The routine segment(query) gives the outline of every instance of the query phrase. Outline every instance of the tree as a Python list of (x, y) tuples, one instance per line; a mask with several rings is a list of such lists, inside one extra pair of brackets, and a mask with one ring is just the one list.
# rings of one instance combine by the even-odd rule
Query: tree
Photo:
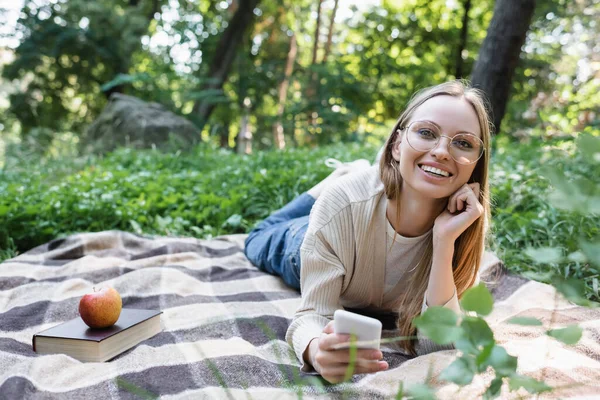
[(324, 53), (322, 61), (322, 64), (326, 63), (328, 57), (330, 53), (333, 35), (335, 23), (335, 18), (337, 13), (338, 5), (338, 1), (340, 0), (335, 0), (333, 10), (331, 14), (330, 22), (329, 27), (326, 45), (325, 46)]
[(494, 13), (484, 41), (480, 50), (478, 60), (475, 65), (471, 79), (474, 86), (483, 90), (489, 98), (491, 107), (493, 121), (496, 133), (500, 132), (500, 125), (504, 115), (510, 92), (512, 80), (526, 36), (534, 13), (536, 0), (497, 0), (494, 9)]
[(293, 66), (296, 60), (297, 52), (297, 42), (295, 33), (292, 33), (290, 40), (290, 50), (289, 50), (283, 78), (279, 86), (278, 91), (277, 119), (273, 126), (273, 131), (275, 148), (280, 149), (285, 148), (285, 140), (284, 131), (281, 119), (282, 119), (285, 107), (285, 103), (291, 75), (293, 71)]
[[(233, 16), (226, 29), (222, 34), (214, 55), (212, 59), (208, 75), (202, 86), (202, 91), (217, 92), (221, 92), (224, 83), (227, 79), (239, 45), (243, 38), (245, 33), (253, 20), (254, 11), (260, 0), (239, 0)], [(194, 117), (201, 130), (206, 123), (216, 104), (209, 98), (204, 98), (195, 102), (193, 109)]]
[[(95, 118), (105, 104), (101, 86), (112, 80), (118, 75), (127, 73), (132, 62), (132, 57), (141, 47), (140, 37), (147, 33), (155, 13), (164, 1), (134, 0), (109, 0), (102, 2), (89, 2), (82, 0), (73, 0), (62, 2), (39, 2), (28, 0), (23, 6), (15, 35), (23, 38), (15, 51), (14, 61), (3, 68), (2, 75), (9, 80), (20, 81), (25, 89), (11, 94), (9, 112), (20, 121), (22, 135), (26, 135), (34, 128), (39, 127), (50, 130), (67, 130), (80, 131)], [(103, 92), (108, 95), (113, 91), (123, 91), (123, 85), (116, 84)]]
[(461, 29), (459, 45), (457, 49), (455, 67), (455, 77), (459, 79), (463, 78), (464, 74), (463, 65), (463, 52), (466, 48), (468, 34), (469, 12), (472, 4), (471, 0), (465, 0), (463, 4), (464, 10)]
[[(318, 80), (317, 73), (315, 69), (318, 63), (317, 61), (317, 57), (320, 39), (320, 31), (322, 7), (322, 0), (318, 0), (316, 24), (314, 34), (314, 38), (312, 54), (311, 66), (310, 66), (313, 71), (311, 75), (311, 79), (308, 85), (306, 93), (308, 100), (317, 103), (319, 99), (316, 99), (317, 92)], [(315, 124), (317, 112), (316, 110), (310, 111), (309, 109), (309, 125), (314, 126)]]

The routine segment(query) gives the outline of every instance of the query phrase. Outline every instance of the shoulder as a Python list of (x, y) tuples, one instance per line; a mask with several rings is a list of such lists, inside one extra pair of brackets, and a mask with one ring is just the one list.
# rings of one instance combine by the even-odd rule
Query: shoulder
[(348, 203), (353, 203), (366, 201), (371, 199), (376, 195), (383, 191), (383, 186), (379, 174), (379, 170), (377, 166), (372, 166), (362, 171), (356, 171), (342, 177), (334, 184), (323, 193), (327, 196), (343, 198)]
[(322, 227), (337, 215), (348, 212), (353, 204), (375, 201), (379, 198), (378, 196), (383, 190), (383, 185), (379, 176), (379, 170), (377, 166), (373, 166), (362, 171), (354, 172), (342, 177), (334, 184), (325, 190), (317, 200), (311, 212), (311, 225), (315, 228)]

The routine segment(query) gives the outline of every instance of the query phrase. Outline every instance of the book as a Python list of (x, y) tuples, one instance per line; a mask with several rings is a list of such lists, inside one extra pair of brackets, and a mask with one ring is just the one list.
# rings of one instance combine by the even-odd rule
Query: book
[(79, 317), (33, 335), (33, 350), (39, 354), (55, 354), (59, 353), (66, 354), (83, 362), (103, 362), (113, 358), (143, 341), (152, 337), (161, 331), (160, 315), (162, 311), (123, 308), (117, 321), (112, 327), (101, 329), (91, 329)]

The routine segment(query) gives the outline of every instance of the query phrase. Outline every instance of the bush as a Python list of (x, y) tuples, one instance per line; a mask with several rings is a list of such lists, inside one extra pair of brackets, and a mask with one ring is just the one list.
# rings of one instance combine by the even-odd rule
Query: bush
[[(585, 284), (587, 298), (596, 301), (600, 299), (598, 270), (580, 253), (580, 242), (600, 242), (600, 236), (600, 184), (600, 160), (577, 150), (575, 140), (559, 140), (552, 142), (535, 141), (528, 144), (518, 143), (501, 138), (497, 143), (498, 150), (491, 168), (491, 189), (494, 202), (492, 213), (494, 239), (493, 248), (509, 269), (537, 280), (551, 283), (556, 277), (579, 280)], [(582, 200), (595, 198), (595, 213), (586, 211), (587, 202), (582, 206)], [(566, 193), (561, 199), (557, 198), (555, 187)], [(531, 251), (532, 248), (542, 248), (542, 251)], [(595, 138), (595, 143), (600, 143), (600, 138)], [(552, 258), (549, 249), (555, 254)]]
[(0, 191), (4, 193), (0, 201), (0, 222), (19, 251), (24, 251), (54, 238), (72, 233), (118, 229), (149, 234), (193, 236), (207, 238), (222, 234), (246, 232), (257, 222), (321, 180), (331, 171), (323, 162), (329, 156), (345, 161), (361, 158), (373, 159), (378, 149), (372, 146), (359, 146), (355, 144), (333, 146), (311, 150), (287, 150), (283, 152), (261, 152), (251, 156), (239, 156), (228, 151), (200, 146), (187, 153), (178, 152), (165, 154), (155, 150), (136, 151), (122, 148), (103, 159), (89, 158), (84, 164), (72, 163), (72, 171), (67, 171), (64, 162), (52, 161), (39, 166), (29, 165), (28, 172), (1, 172)]

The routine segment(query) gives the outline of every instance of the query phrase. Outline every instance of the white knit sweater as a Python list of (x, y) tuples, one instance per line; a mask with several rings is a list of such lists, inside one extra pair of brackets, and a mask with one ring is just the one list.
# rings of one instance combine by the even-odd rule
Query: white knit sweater
[[(311, 210), (308, 229), (301, 248), (301, 281), (302, 301), (286, 334), (286, 340), (293, 348), (299, 360), (303, 362), (303, 353), (312, 339), (320, 336), (323, 329), (332, 318), (335, 311), (346, 307), (375, 309), (385, 311), (397, 311), (403, 287), (401, 283), (385, 294), (386, 244), (386, 212), (387, 202), (377, 166), (366, 170), (345, 176), (321, 194)], [(421, 338), (416, 352), (423, 353), (443, 348)], [(456, 294), (445, 306), (458, 311), (459, 307)], [(310, 370), (309, 366), (303, 365), (304, 372)], [(413, 268), (407, 265), (398, 268)]]

